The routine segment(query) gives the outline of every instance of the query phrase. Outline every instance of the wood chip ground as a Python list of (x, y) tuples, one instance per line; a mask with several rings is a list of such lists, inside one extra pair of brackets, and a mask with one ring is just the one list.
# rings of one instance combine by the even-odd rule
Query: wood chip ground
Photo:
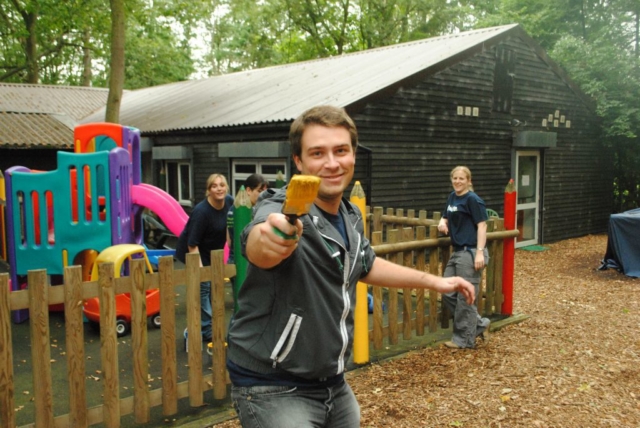
[[(606, 249), (607, 235), (595, 235), (545, 245), (549, 249), (539, 252), (516, 250), (514, 313), (530, 315), (529, 319), (494, 331), (488, 344), (475, 350), (450, 350), (441, 346), (412, 352), (401, 358), (371, 365), (349, 380), (361, 406), (362, 427), (533, 427), (540, 428), (563, 427), (640, 427), (640, 279), (629, 278), (613, 270), (597, 271)], [(233, 419), (215, 427), (239, 427), (238, 420)]]

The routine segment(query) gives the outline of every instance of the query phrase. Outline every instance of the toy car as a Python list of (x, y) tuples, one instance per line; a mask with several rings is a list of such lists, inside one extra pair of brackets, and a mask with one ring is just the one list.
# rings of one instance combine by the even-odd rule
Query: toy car
[[(117, 278), (126, 273), (129, 267), (128, 261), (134, 258), (144, 258), (147, 269), (151, 272), (152, 268), (143, 246), (135, 244), (119, 244), (108, 248), (102, 251), (96, 259), (91, 272), (91, 280), (94, 281), (98, 279), (98, 265), (103, 263), (114, 262), (114, 276)], [(129, 292), (115, 295), (116, 311), (116, 331), (118, 337), (122, 337), (128, 334), (130, 330), (131, 316), (131, 300)], [(160, 328), (160, 295), (158, 289), (146, 290), (146, 313), (152, 324), (155, 328)], [(95, 327), (99, 327), (100, 317), (100, 308), (99, 299), (96, 297), (85, 300), (83, 310), (85, 316)]]

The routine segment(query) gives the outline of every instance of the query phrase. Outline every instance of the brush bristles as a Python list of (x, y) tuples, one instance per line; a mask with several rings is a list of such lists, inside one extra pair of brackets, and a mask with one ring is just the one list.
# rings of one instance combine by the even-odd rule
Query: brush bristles
[(285, 214), (297, 215), (298, 216), (308, 213), (313, 203), (316, 198), (321, 181), (320, 177), (304, 175), (295, 175), (289, 182), (286, 194), (286, 198), (282, 212)]

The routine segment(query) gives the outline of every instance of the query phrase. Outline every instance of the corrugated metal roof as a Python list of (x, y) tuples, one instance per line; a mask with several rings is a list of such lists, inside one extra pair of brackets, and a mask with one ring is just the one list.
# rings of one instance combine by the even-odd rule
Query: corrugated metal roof
[(40, 147), (73, 148), (73, 129), (80, 119), (105, 106), (108, 95), (108, 89), (97, 88), (43, 85), (0, 83), (0, 146), (17, 148)]
[[(329, 104), (346, 107), (442, 62), (479, 46), (514, 29), (518, 25), (507, 25), (422, 40), (322, 59), (235, 73), (198, 80), (187, 81), (147, 88), (126, 93), (123, 97), (120, 114), (121, 123), (139, 128), (143, 132), (158, 132), (171, 130), (218, 127), (291, 120), (310, 107), (321, 104)], [(99, 120), (103, 115), (101, 111), (84, 119), (83, 123)]]
[(69, 127), (68, 119), (57, 115), (8, 112), (0, 112), (0, 146), (11, 148), (28, 148), (39, 147), (41, 148), (52, 147), (59, 149), (64, 148), (73, 148), (73, 126)]
[(109, 89), (99, 88), (46, 85), (18, 84), (0, 83), (0, 112), (12, 112), (57, 114), (66, 115), (74, 120), (78, 121), (106, 105)]

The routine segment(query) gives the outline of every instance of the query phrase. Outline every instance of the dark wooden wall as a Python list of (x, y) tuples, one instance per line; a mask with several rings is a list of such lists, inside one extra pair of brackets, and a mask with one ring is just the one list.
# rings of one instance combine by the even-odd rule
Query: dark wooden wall
[[(504, 44), (517, 53), (513, 101), (510, 113), (492, 112), (493, 88), (493, 75), (496, 47), (450, 67), (412, 87), (403, 88), (390, 99), (368, 105), (355, 119), (358, 125), (362, 143), (373, 149), (373, 177), (371, 201), (373, 205), (419, 210), (442, 211), (451, 188), (449, 171), (458, 164), (471, 168), (475, 190), (485, 201), (487, 206), (503, 214), (504, 188), (514, 173), (512, 165), (514, 134), (521, 130), (557, 132), (557, 147), (542, 149), (541, 214), (542, 218), (541, 241), (547, 242), (606, 231), (612, 196), (612, 179), (609, 152), (599, 144), (595, 115), (571, 89), (528, 45), (517, 39), (510, 39)], [(558, 110), (571, 121), (571, 127), (542, 127), (542, 119)], [(457, 115), (457, 106), (479, 108), (479, 117)], [(512, 126), (511, 119), (519, 119), (520, 126)]]

